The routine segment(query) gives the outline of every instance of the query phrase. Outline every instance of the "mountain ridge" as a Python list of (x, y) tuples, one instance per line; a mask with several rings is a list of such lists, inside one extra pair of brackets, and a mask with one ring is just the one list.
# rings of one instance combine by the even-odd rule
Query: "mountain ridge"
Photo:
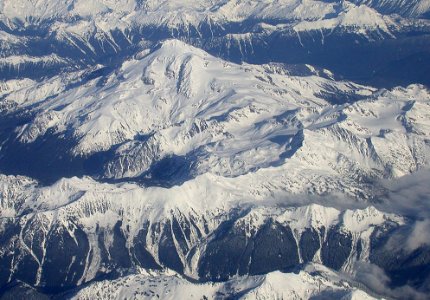
[(196, 296), (214, 299), (326, 298), (345, 299), (387, 298), (425, 299), (430, 290), (429, 191), (430, 140), (429, 41), (428, 0), (367, 1), (297, 0), (258, 1), (104, 0), (89, 1), (77, 0), (0, 0), (0, 297), (101, 298), (159, 298)]

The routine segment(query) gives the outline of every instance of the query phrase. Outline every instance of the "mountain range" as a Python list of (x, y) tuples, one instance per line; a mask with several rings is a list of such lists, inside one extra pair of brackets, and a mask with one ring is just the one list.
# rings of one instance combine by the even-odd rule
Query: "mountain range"
[(0, 0), (0, 298), (71, 299), (268, 299), (425, 299), (430, 291), (430, 207), (428, 186), (430, 158), (430, 96), (429, 87), (430, 37), (430, 1), (338, 0), (203, 0), (199, 1), (105, 0)]

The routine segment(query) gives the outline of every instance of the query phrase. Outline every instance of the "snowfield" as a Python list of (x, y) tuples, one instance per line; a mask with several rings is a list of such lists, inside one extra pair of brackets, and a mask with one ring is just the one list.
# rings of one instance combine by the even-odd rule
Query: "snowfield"
[(92, 284), (71, 297), (73, 299), (93, 299), (93, 297), (100, 297), (104, 299), (209, 299), (221, 299), (229, 297), (237, 297), (237, 299), (307, 299), (320, 296), (329, 297), (336, 297), (340, 299), (359, 299), (366, 300), (377, 299), (362, 291), (353, 284), (346, 281), (336, 273), (322, 266), (316, 264), (307, 266), (303, 271), (288, 274), (276, 272), (261, 276), (256, 276), (245, 278), (236, 278), (226, 283), (194, 284), (189, 282), (175, 274), (144, 274), (132, 275), (113, 281), (104, 281)]
[(429, 0), (361, 0), (339, 1), (305, 0), (210, 0), (192, 1), (170, 0), (0, 0), (0, 297), (52, 297), (71, 299), (345, 299), (426, 299), (430, 291), (430, 208), (428, 183), (430, 162), (430, 95), (428, 75), (430, 40)]
[[(83, 73), (72, 73), (72, 78), (54, 77), (42, 85), (38, 82), (15, 89), (4, 98), (17, 110), (35, 111), (31, 120), (14, 129), (18, 143), (31, 145), (48, 134), (73, 141), (70, 155), (74, 157), (86, 157), (102, 151), (113, 152), (101, 167), (103, 171), (101, 177), (114, 179), (149, 178), (156, 176), (151, 168), (158, 162), (171, 161), (183, 157), (186, 162), (177, 167), (185, 179), (207, 173), (232, 179), (237, 186), (251, 187), (257, 193), (266, 195), (280, 191), (320, 194), (338, 192), (364, 199), (373, 197), (368, 182), (380, 178), (396, 178), (429, 166), (430, 158), (429, 140), (430, 136), (429, 110), (430, 94), (425, 87), (417, 85), (389, 90), (378, 90), (348, 82), (319, 77), (310, 66), (308, 77), (290, 75), (287, 66), (276, 64), (258, 66), (248, 64), (238, 65), (224, 61), (177, 40), (168, 40), (153, 49), (142, 52), (106, 75), (81, 83), (74, 79)], [(74, 88), (65, 87), (65, 80), (77, 81)], [(38, 97), (22, 100), (24, 95), (38, 95)]]

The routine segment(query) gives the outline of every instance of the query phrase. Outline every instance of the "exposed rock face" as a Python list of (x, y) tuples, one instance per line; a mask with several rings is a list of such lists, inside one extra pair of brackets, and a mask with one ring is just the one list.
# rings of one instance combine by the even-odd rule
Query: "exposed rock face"
[[(201, 298), (317, 298), (362, 299), (391, 295), (391, 287), (411, 298), (430, 293), (430, 251), (425, 234), (429, 223), (428, 187), (423, 187), (430, 163), (430, 84), (429, 0), (289, 0), (263, 1), (245, 0), (201, 1), (175, 0), (42, 0), (0, 0), (0, 297), (20, 296), (39, 299), (47, 295), (68, 298), (187, 298), (187, 288)], [(371, 266), (383, 279), (378, 287), (363, 281), (358, 271)]]
[[(152, 208), (145, 212), (142, 207), (156, 205), (158, 203), (140, 198), (139, 193), (129, 192), (119, 198), (108, 194), (102, 188), (90, 196), (84, 193), (79, 197), (71, 197), (72, 202), (64, 204), (62, 199), (57, 199), (59, 207), (44, 212), (30, 213), (12, 218), (2, 218), (0, 263), (2, 267), (0, 277), (2, 287), (17, 280), (42, 289), (47, 292), (62, 292), (86, 282), (106, 276), (117, 276), (128, 270), (137, 268), (158, 270), (166, 267), (186, 276), (204, 281), (225, 281), (236, 275), (258, 275), (278, 271), (288, 271), (310, 262), (319, 262), (335, 270), (345, 270), (355, 262), (370, 260), (393, 274), (395, 279), (399, 272), (414, 279), (415, 274), (408, 273), (417, 253), (403, 253), (402, 259), (404, 268), (392, 269), (392, 258), (384, 252), (384, 241), (395, 231), (408, 226), (403, 217), (382, 213), (372, 207), (361, 210), (342, 211), (317, 205), (313, 205), (294, 208), (255, 208), (232, 214), (227, 210), (214, 209), (203, 214), (196, 206), (191, 210), (179, 202), (166, 214), (157, 214)], [(64, 182), (58, 185), (64, 195), (70, 194), (68, 184), (86, 186), (85, 181), (76, 180), (72, 183)], [(426, 252), (423, 248), (420, 258), (426, 260)], [(57, 195), (56, 191), (51, 188), (47, 195)], [(426, 269), (420, 264), (423, 274), (427, 276)], [(206, 220), (205, 215), (212, 215), (211, 221)]]

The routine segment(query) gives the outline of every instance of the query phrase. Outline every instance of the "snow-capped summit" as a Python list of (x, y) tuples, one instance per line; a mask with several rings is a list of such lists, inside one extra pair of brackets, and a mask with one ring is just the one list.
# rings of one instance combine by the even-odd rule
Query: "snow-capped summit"
[[(228, 177), (246, 176), (237, 179), (245, 183), (256, 179), (262, 187), (271, 181), (272, 191), (285, 189), (299, 193), (305, 191), (320, 194), (350, 185), (350, 195), (370, 197), (372, 193), (364, 192), (367, 181), (373, 178), (388, 178), (407, 174), (429, 165), (428, 146), (425, 141), (429, 135), (425, 109), (429, 104), (430, 96), (424, 87), (417, 86), (378, 93), (375, 89), (347, 82), (338, 82), (313, 75), (307, 76), (288, 76), (288, 68), (284, 65), (239, 65), (224, 61), (179, 40), (167, 40), (125, 61), (119, 67), (101, 74), (80, 82), (76, 78), (83, 75), (78, 72), (72, 80), (76, 82), (71, 89), (64, 86), (60, 77), (55, 77), (42, 86), (38, 83), (23, 87), (5, 96), (15, 111), (24, 110), (33, 111), (31, 119), (14, 129), (18, 143), (31, 147), (39, 141), (67, 140), (71, 147), (66, 155), (77, 158), (90, 157), (102, 151), (108, 152), (100, 165), (96, 166), (99, 177), (117, 179), (163, 176), (156, 170), (166, 162), (172, 163), (170, 172), (179, 172), (177, 176), (184, 180), (207, 172)], [(331, 97), (345, 97), (341, 105), (333, 105)], [(38, 98), (22, 100), (22, 95), (37, 94)], [(319, 187), (307, 183), (310, 175)], [(395, 148), (404, 154), (400, 157), (390, 150)], [(347, 103), (349, 98), (362, 99), (351, 104)], [(87, 175), (94, 175), (95, 169), (89, 169)], [(53, 156), (48, 163), (57, 164)]]
[(428, 16), (430, 9), (430, 2), (427, 0), (349, 0), (352, 2), (359, 4), (363, 4), (374, 8), (384, 13), (393, 13), (406, 16), (419, 17)]
[(391, 26), (393, 30), (397, 25), (391, 18), (382, 15), (365, 5), (356, 6), (348, 3), (344, 5), (346, 9), (337, 16), (333, 18), (324, 18), (320, 20), (310, 21), (303, 21), (294, 26), (294, 30), (301, 32), (313, 30), (333, 30), (336, 28), (342, 28), (356, 30), (361, 33), (366, 34), (366, 32), (378, 30), (389, 35)]
[[(316, 21), (321, 20), (328, 24), (334, 25), (333, 15), (338, 15), (339, 24), (351, 26), (356, 25), (369, 25), (369, 22), (380, 25), (384, 21), (369, 8), (363, 5), (357, 7), (349, 1), (344, 2), (312, 0), (252, 1), (247, 0), (214, 2), (206, 0), (196, 2), (171, 0), (159, 1), (148, 1), (124, 0), (117, 1), (107, 0), (100, 0), (89, 2), (82, 0), (66, 0), (59, 3), (55, 1), (1, 0), (0, 5), (2, 21), (8, 26), (16, 28), (42, 24), (46, 22), (52, 23), (59, 22), (71, 25), (70, 31), (74, 24), (83, 20), (95, 21), (98, 27), (103, 28), (108, 32), (117, 28), (123, 28), (122, 24), (128, 24), (128, 26), (148, 26), (159, 27), (164, 26), (172, 30), (199, 31), (201, 24), (217, 27), (233, 23), (238, 23), (246, 21), (255, 21), (268, 22), (275, 20), (286, 22)], [(415, 10), (425, 12), (425, 4), (421, 3)]]
[[(397, 215), (384, 213), (372, 208), (343, 211), (318, 205), (285, 208), (273, 206), (261, 206), (257, 200), (249, 207), (249, 199), (235, 186), (229, 186), (220, 178), (198, 178), (178, 187), (170, 188), (155, 187), (143, 188), (131, 183), (115, 185), (111, 184), (102, 184), (90, 179), (64, 179), (49, 187), (36, 187), (22, 178), (2, 178), (7, 191), (15, 191), (6, 202), (2, 201), (1, 217), (3, 229), (15, 232), (1, 241), (0, 257), (10, 257), (8, 248), (15, 247), (22, 250), (14, 260), (18, 262), (30, 259), (35, 265), (28, 271), (32, 279), (30, 284), (42, 287), (54, 286), (56, 281), (51, 281), (51, 262), (46, 260), (51, 255), (56, 256), (55, 247), (69, 247), (71, 251), (63, 255), (65, 261), (58, 261), (59, 267), (57, 277), (67, 276), (61, 270), (76, 261), (75, 271), (77, 276), (66, 280), (71, 284), (81, 284), (97, 278), (97, 274), (128, 266), (156, 269), (166, 267), (196, 279), (230, 278), (235, 274), (259, 274), (311, 262), (320, 262), (331, 268), (348, 270), (349, 266), (363, 258), (369, 257), (376, 250), (367, 246), (376, 241), (372, 234), (387, 228), (395, 229), (406, 225), (405, 219)], [(286, 260), (279, 260), (277, 251), (263, 255), (260, 250), (271, 240), (279, 242), (281, 256)], [(9, 277), (22, 278), (13, 267), (7, 270)], [(20, 201), (20, 206), (7, 210), (8, 202)], [(229, 264), (211, 264), (216, 259), (229, 259)], [(38, 236), (31, 249), (27, 245), (33, 236)], [(102, 249), (110, 249), (111, 258), (105, 255)], [(236, 257), (234, 251), (240, 251), (244, 255)], [(59, 244), (51, 244), (59, 239), (64, 241)], [(342, 255), (332, 256), (338, 251), (342, 251)], [(236, 240), (243, 241), (229, 247)], [(14, 238), (15, 234), (20, 236), (19, 241)], [(251, 261), (246, 268), (242, 264)], [(2, 222), (8, 218), (15, 221)], [(254, 252), (247, 251), (254, 247)]]
[(420, 299), (429, 293), (430, 261), (428, 188), (425, 184), (430, 163), (429, 19), (429, 0), (344, 0), (247, 0), (197, 1), (175, 0), (0, 0), (0, 297), (64, 297), (82, 299), (107, 298), (146, 298), (250, 299), (297, 298), (370, 299), (381, 296)]
[(73, 295), (72, 299), (91, 299), (97, 296), (107, 299), (132, 298), (139, 299), (156, 298), (169, 299), (186, 298), (190, 297), (209, 299), (217, 299), (221, 296), (226, 297), (240, 297), (240, 299), (295, 299), (307, 299), (313, 297), (326, 296), (335, 297), (342, 296), (342, 299), (362, 299), (367, 300), (376, 299), (360, 289), (354, 287), (355, 282), (348, 283), (342, 280), (342, 275), (318, 265), (310, 265), (298, 274), (275, 272), (265, 275), (235, 278), (228, 282), (209, 284), (193, 284), (174, 274), (140, 274), (130, 275), (118, 280), (112, 281), (105, 280), (90, 285)]

